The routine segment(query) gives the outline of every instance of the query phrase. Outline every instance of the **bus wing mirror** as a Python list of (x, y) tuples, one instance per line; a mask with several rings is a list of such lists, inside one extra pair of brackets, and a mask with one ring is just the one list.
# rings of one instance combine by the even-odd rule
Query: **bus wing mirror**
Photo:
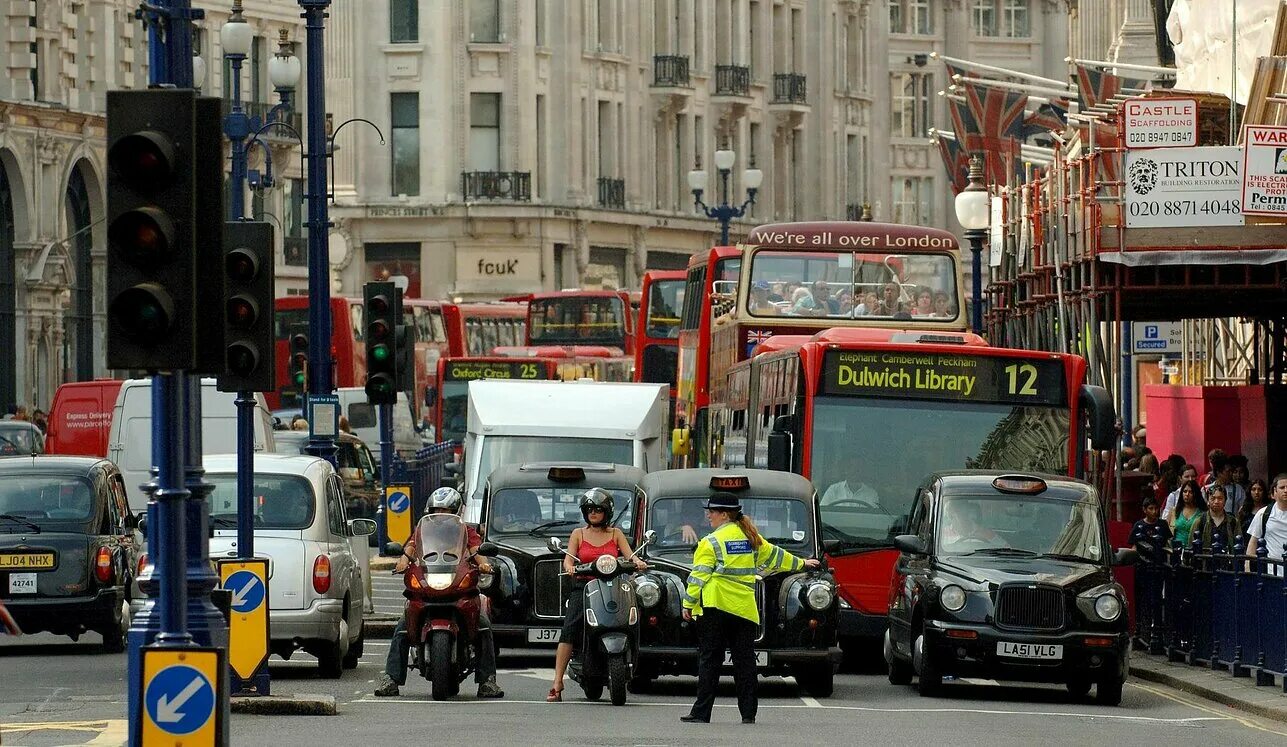
[(779, 432), (789, 433), (795, 429), (795, 416), (791, 415), (781, 415), (774, 419), (772, 431)]
[(791, 437), (788, 432), (775, 429), (767, 435), (767, 469), (781, 471), (790, 471), (791, 463)]
[(1116, 414), (1112, 398), (1105, 388), (1094, 385), (1082, 385), (1079, 402), (1083, 420), (1087, 425), (1087, 436), (1093, 449), (1100, 451), (1112, 450), (1117, 436)]

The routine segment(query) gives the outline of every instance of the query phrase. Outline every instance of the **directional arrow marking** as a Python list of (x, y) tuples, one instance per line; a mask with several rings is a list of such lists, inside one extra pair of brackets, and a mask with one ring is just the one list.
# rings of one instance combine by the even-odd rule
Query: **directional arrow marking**
[(259, 582), (258, 577), (252, 577), (251, 581), (241, 588), (232, 591), (231, 600), (232, 607), (239, 607), (246, 603), (248, 595), (254, 590)]
[(156, 710), (156, 721), (160, 723), (176, 723), (182, 720), (185, 715), (180, 709), (206, 685), (204, 678), (196, 677), (186, 687), (171, 699), (164, 695), (158, 698)]

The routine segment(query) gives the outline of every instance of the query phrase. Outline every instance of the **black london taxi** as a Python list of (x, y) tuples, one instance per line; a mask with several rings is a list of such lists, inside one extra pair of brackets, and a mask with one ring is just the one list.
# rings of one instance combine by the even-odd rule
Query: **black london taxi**
[(918, 487), (907, 534), (894, 538), (900, 552), (892, 580), (884, 652), (892, 684), (909, 684), (916, 675), (921, 695), (940, 694), (944, 676), (979, 677), (1036, 682), (1064, 683), (1075, 697), (1086, 696), (1093, 684), (1100, 704), (1118, 705), (1129, 667), (1127, 597), (1112, 577), (1112, 566), (1133, 562), (1134, 550), (1110, 550), (1098, 492), (1089, 484), (1069, 477), (972, 470), (933, 473)]
[(125, 487), (119, 470), (108, 460), (90, 457), (42, 456), (0, 460), (0, 599), (24, 634), (48, 631), (77, 640), (86, 630), (101, 633), (107, 651), (123, 651), (131, 619), (128, 593), (137, 565), (140, 545), (134, 516), (129, 513)]
[(573, 529), (585, 523), (578, 504), (584, 492), (597, 486), (613, 494), (615, 514), (611, 521), (629, 537), (635, 537), (638, 486), (645, 473), (642, 469), (625, 465), (571, 462), (567, 463), (530, 463), (502, 466), (491, 473), (483, 488), (482, 538), (496, 545), (497, 554), (490, 559), (497, 572), (480, 580), (480, 587), (492, 599), (491, 622), (497, 645), (556, 645), (564, 619), (564, 595), (568, 579), (562, 575), (562, 555), (551, 552), (547, 545), (548, 538), (557, 537), (565, 544)]
[[(766, 540), (800, 558), (822, 558), (817, 492), (809, 480), (794, 473), (747, 468), (734, 473), (717, 469), (684, 469), (648, 473), (640, 485), (645, 511), (641, 529), (656, 531), (656, 539), (641, 552), (651, 568), (636, 575), (635, 588), (640, 605), (640, 652), (632, 689), (642, 691), (659, 675), (696, 673), (697, 639), (695, 626), (682, 620), (682, 601), (697, 542), (711, 530), (702, 507), (714, 492), (733, 492)], [(754, 642), (759, 673), (792, 675), (810, 696), (827, 698), (832, 694), (834, 674), (841, 657), (837, 636), (838, 605), (835, 580), (825, 566), (817, 570), (757, 576), (755, 591), (761, 619)]]

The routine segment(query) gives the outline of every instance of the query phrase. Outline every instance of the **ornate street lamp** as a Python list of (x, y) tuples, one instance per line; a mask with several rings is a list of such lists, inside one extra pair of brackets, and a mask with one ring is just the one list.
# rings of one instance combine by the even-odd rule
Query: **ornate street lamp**
[(722, 149), (716, 151), (714, 155), (715, 164), (721, 178), (721, 204), (715, 207), (708, 207), (702, 200), (702, 193), (706, 190), (708, 182), (707, 172), (699, 168), (689, 172), (687, 178), (688, 184), (694, 196), (695, 206), (708, 217), (719, 221), (721, 228), (720, 246), (727, 246), (729, 242), (729, 224), (732, 219), (744, 217), (748, 208), (755, 203), (755, 196), (763, 180), (763, 172), (754, 167), (753, 160), (750, 168), (744, 171), (742, 177), (747, 194), (746, 200), (738, 208), (729, 204), (729, 178), (737, 157), (733, 150)]
[(982, 334), (982, 271), (981, 256), (984, 242), (987, 237), (990, 217), (990, 195), (983, 183), (983, 161), (980, 155), (976, 154), (971, 157), (969, 172), (969, 185), (955, 197), (955, 210), (957, 219), (963, 229), (973, 255), (972, 286), (972, 329), (977, 334)]

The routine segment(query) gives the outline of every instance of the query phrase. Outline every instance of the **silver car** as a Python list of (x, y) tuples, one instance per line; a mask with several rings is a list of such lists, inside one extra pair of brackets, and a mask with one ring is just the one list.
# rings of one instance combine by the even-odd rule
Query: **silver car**
[[(269, 612), (271, 652), (287, 660), (299, 649), (317, 657), (322, 676), (338, 678), (343, 669), (356, 668), (364, 646), (363, 625), (369, 558), (366, 537), (375, 531), (375, 523), (368, 519), (348, 519), (339, 476), (329, 462), (315, 457), (256, 453), (253, 496), (255, 508), (254, 556), (269, 559)], [(204, 457), (205, 479), (215, 486), (209, 500), (213, 532), (209, 552), (212, 560), (237, 556), (236, 458), (231, 455), (217, 455)]]

